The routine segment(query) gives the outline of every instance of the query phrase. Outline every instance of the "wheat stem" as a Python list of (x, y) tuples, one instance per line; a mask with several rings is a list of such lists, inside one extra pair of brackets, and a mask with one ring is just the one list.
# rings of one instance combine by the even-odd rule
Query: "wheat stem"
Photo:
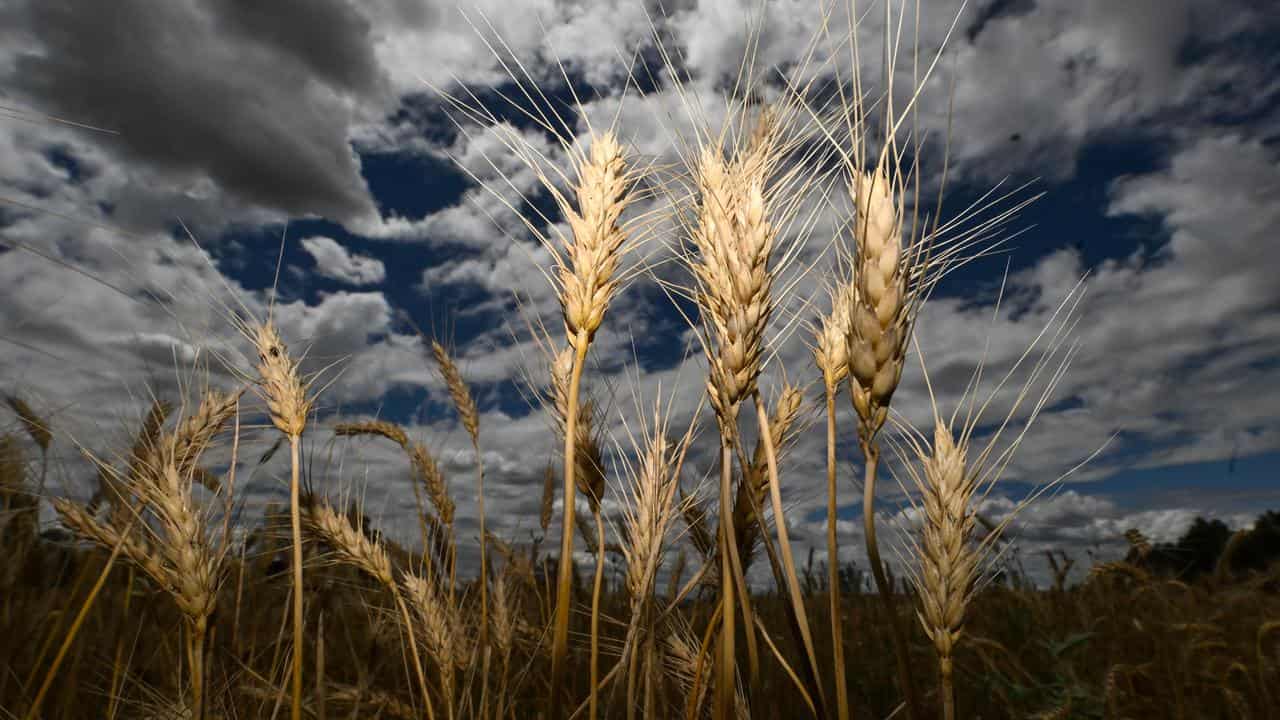
[(764, 448), (769, 476), (770, 493), (781, 557), (784, 566), (793, 613), (809, 664), (814, 690), (813, 695), (818, 704), (821, 714), (825, 715), (825, 700), (819, 680), (820, 676), (817, 659), (792, 553), (781, 496), (776, 454), (768, 417), (761, 395), (757, 389), (754, 393), (756, 415), (758, 420), (760, 440)]
[[(639, 632), (639, 624), (634, 621), (638, 619), (633, 613), (633, 622), (628, 629), (628, 636), (624, 645), (630, 649), (630, 655), (619, 660), (627, 663), (626, 710), (626, 720), (635, 720), (636, 714), (636, 698), (638, 674), (636, 651), (633, 644)], [(646, 699), (646, 716), (651, 711)]]
[(714, 701), (714, 716), (719, 720), (732, 720), (734, 711), (735, 661), (735, 606), (734, 591), (735, 579), (731, 565), (731, 554), (734, 550), (732, 532), (732, 512), (729, 499), (732, 495), (731, 486), (731, 472), (732, 452), (727, 437), (722, 433), (721, 457), (719, 538), (721, 559), (720, 650), (716, 665), (717, 673)]
[(191, 692), (191, 709), (193, 720), (201, 720), (204, 716), (204, 705), (205, 701), (204, 686), (205, 647), (207, 635), (207, 618), (202, 617), (188, 622), (188, 634), (187, 641), (188, 649), (189, 673), (192, 685)]
[(953, 676), (953, 661), (949, 657), (940, 660), (940, 690), (942, 703), (941, 710), (941, 716), (943, 720), (955, 720), (955, 706)]
[(864, 439), (860, 444), (864, 457), (865, 473), (864, 478), (863, 519), (865, 540), (869, 563), (890, 629), (895, 651), (896, 664), (902, 691), (906, 698), (907, 720), (914, 720), (917, 716), (918, 701), (912, 675), (909, 667), (908, 648), (900, 620), (895, 610), (895, 603), (881, 559), (876, 533), (874, 517), (875, 490), (879, 455), (878, 446)]
[(316, 634), (316, 645), (314, 674), (316, 679), (314, 685), (314, 701), (317, 720), (327, 720), (326, 696), (327, 692), (326, 684), (324, 626), (325, 613), (322, 607), (318, 615)]
[(572, 587), (575, 504), (576, 483), (575, 479), (578, 408), (580, 382), (588, 344), (588, 331), (581, 328), (576, 334), (573, 361), (568, 390), (568, 405), (565, 420), (564, 453), (564, 490), (562, 514), (562, 536), (557, 585), (557, 599), (554, 618), (549, 708), (548, 720), (555, 720), (561, 716), (561, 698), (568, 642), (569, 608)]
[(841, 592), (839, 577), (839, 557), (836, 524), (838, 505), (837, 493), (836, 438), (836, 400), (837, 386), (828, 379), (825, 390), (827, 423), (827, 483), (828, 487), (827, 534), (829, 577), (829, 602), (834, 671), (833, 680), (835, 685), (838, 715), (839, 720), (849, 720), (850, 712), (846, 683), (845, 664), (842, 631), (842, 615)]
[(483, 460), (479, 444), (479, 416), (478, 409), (457, 365), (443, 345), (432, 339), (431, 351), (460, 419), (470, 438), (476, 458), (477, 488), (477, 506), (480, 540), (480, 590), (481, 620), (479, 628), (479, 641), (482, 653), (481, 690), (479, 712), (480, 718), (485, 718), (487, 713), (491, 652), (489, 640), (489, 610), (488, 587), (487, 537), (484, 498), (484, 479)]
[(491, 661), (491, 651), (489, 637), (489, 624), (490, 612), (488, 592), (488, 572), (485, 511), (484, 502), (484, 473), (482, 456), (477, 439), (473, 438), (473, 448), (475, 452), (477, 465), (477, 510), (479, 518), (480, 546), (481, 623), (479, 640), (481, 644), (483, 656), (482, 665), (482, 687), (480, 705), (480, 715), (482, 719), (486, 716), (488, 701), (489, 677)]
[(590, 720), (597, 720), (598, 714), (599, 670), (599, 627), (600, 605), (605, 555), (605, 538), (602, 514), (597, 504), (593, 513), (597, 534), (596, 547), (597, 553), (592, 596), (590, 642), (590, 687), (588, 716)]
[(303, 605), (303, 581), (299, 467), (300, 463), (300, 438), (296, 435), (289, 435), (291, 466), (290, 495), (290, 515), (292, 539), (292, 578), (294, 589), (292, 600), (294, 646), (292, 656), (292, 693), (291, 716), (292, 720), (302, 720), (302, 679), (304, 624)]
[[(121, 671), (123, 658), (125, 634), (122, 626), (117, 634), (116, 647), (113, 662), (111, 686), (107, 716), (113, 720), (117, 715), (124, 675)], [(122, 606), (122, 620), (128, 619), (136, 570), (135, 566), (129, 564)]]

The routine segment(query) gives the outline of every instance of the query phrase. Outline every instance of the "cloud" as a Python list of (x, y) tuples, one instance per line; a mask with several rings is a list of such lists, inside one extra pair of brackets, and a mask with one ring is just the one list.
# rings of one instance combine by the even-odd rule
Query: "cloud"
[(373, 28), (371, 22), (347, 0), (285, 0), (266, 4), (243, 0), (200, 0), (200, 4), (209, 10), (221, 30), (238, 34), (272, 50), (274, 54), (292, 59), (326, 84), (360, 95), (371, 94), (385, 82), (385, 75), (375, 56), (373, 44)]
[[(1161, 136), (1211, 125), (1217, 112), (1254, 101), (1275, 84), (1265, 74), (1246, 70), (1237, 45), (1243, 33), (1264, 33), (1276, 23), (1263, 17), (1255, 5), (1243, 0), (1215, 4), (1180, 0), (1137, 0), (1120, 4), (1099, 0), (1040, 0), (1022, 12), (1004, 13), (982, 23), (975, 37), (954, 39), (950, 54), (933, 80), (933, 99), (924, 110), (927, 124), (936, 131), (952, 130), (952, 156), (958, 170), (996, 179), (1010, 172), (1032, 173), (1055, 180), (1073, 176), (1079, 150), (1089, 141), (1115, 132)], [(1193, 64), (1186, 57), (1192, 42), (1201, 55)], [(955, 81), (954, 104), (947, 104), (949, 85)], [(1203, 102), (1207, 95), (1215, 96), (1213, 104)]]
[[(359, 116), (354, 97), (376, 95), (378, 70), (366, 61), (364, 68), (342, 77), (334, 75), (332, 61), (369, 55), (367, 25), (352, 11), (330, 1), (304, 15), (309, 19), (292, 31), (268, 31), (264, 14), (237, 2), (195, 4), (190, 0), (154, 5), (144, 1), (130, 0), (105, 6), (58, 1), (21, 3), (14, 14), (27, 39), (3, 64), (3, 81), (28, 107), (114, 131), (113, 135), (93, 136), (118, 161), (147, 167), (166, 183), (194, 185), (207, 178), (212, 189), (251, 204), (295, 215), (320, 215), (347, 222), (376, 212), (347, 139), (347, 127)], [(305, 45), (326, 38), (342, 38), (333, 48)], [(222, 32), (228, 25), (238, 32)]]
[(562, 150), (537, 128), (519, 129), (510, 123), (500, 122), (489, 125), (466, 124), (449, 145), (428, 147), (427, 152), (455, 164), (466, 173), (470, 185), (456, 202), (419, 219), (392, 216), (353, 224), (353, 230), (369, 238), (429, 243), (448, 246), (462, 246), (468, 250), (499, 251), (513, 239), (529, 235), (527, 228), (513, 210), (541, 195), (542, 185), (537, 175), (511, 148), (550, 164), (564, 161)]
[(326, 277), (352, 285), (367, 285), (381, 283), (385, 277), (385, 267), (382, 261), (375, 258), (351, 253), (334, 239), (323, 236), (313, 236), (299, 241), (316, 262), (316, 272)]
[[(265, 317), (269, 298), (227, 258), (257, 250), (219, 235), (229, 227), (259, 228), (302, 216), (322, 216), (375, 240), (423, 243), (434, 249), (417, 293), (393, 287), (281, 299), (273, 310), (292, 349), (307, 350), (307, 370), (330, 369), (316, 434), (344, 411), (371, 412), (385, 402), (450, 465), (463, 533), (475, 533), (469, 454), (418, 339), (393, 320), (423, 299), (467, 298), (457, 314), (473, 339), (459, 351), (464, 374), (485, 397), (482, 432), (492, 524), (505, 536), (523, 539), (538, 513), (542, 461), (557, 454), (543, 417), (494, 400), (526, 375), (543, 378), (546, 367), (510, 297), (513, 289), (560, 342), (557, 300), (537, 268), (549, 263), (509, 207), (544, 201), (535, 176), (509, 155), (500, 128), (441, 129), (438, 98), (423, 92), (422, 79), (443, 87), (460, 77), (484, 95), (507, 76), (476, 30), (496, 32), (543, 86), (562, 91), (556, 58), (592, 86), (584, 111), (597, 128), (618, 117), (620, 133), (646, 160), (676, 162), (675, 138), (689, 139), (692, 113), (717, 127), (724, 116), (726, 86), (746, 50), (741, 31), (753, 2), (671, 2), (663, 18), (654, 3), (481, 0), (462, 15), (452, 3), (405, 0), (256, 4), (241, 0), (125, 1), (102, 11), (61, 0), (27, 1), (0, 8), (0, 78), (17, 103), (121, 131), (113, 136), (29, 123), (0, 122), (0, 182), (5, 196), (83, 220), (5, 209), (3, 238), (39, 249), (56, 262), (18, 251), (0, 255), (1, 372), (58, 411), (57, 426), (105, 443), (135, 422), (151, 387), (178, 393), (172, 365), (214, 349), (236, 358), (240, 341), (227, 331), (221, 303)], [(1076, 250), (1054, 248), (1010, 275), (1002, 314), (994, 319), (986, 286), (929, 300), (918, 335), (942, 409), (956, 408), (967, 379), (985, 361), (984, 398), (1086, 271), (1091, 275), (1075, 333), (1081, 344), (1057, 397), (1023, 441), (1001, 491), (1054, 478), (1119, 433), (1104, 453), (1071, 479), (1094, 480), (1128, 470), (1280, 449), (1274, 362), (1280, 353), (1273, 229), (1280, 224), (1273, 102), (1280, 84), (1241, 40), (1265, 33), (1271, 24), (1251, 3), (1041, 1), (990, 14), (956, 37), (922, 103), (922, 130), (944, 131), (954, 67), (953, 167), (964, 192), (1006, 174), (1048, 176), (1056, 193), (1075, 177), (1081, 150), (1100, 138), (1158, 139), (1154, 168), (1113, 182), (1100, 210), (1114, 220), (1144, 218), (1158, 230), (1137, 249), (1090, 268)], [(661, 292), (642, 276), (619, 297), (592, 349), (587, 384), (611, 405), (608, 423), (618, 439), (626, 438), (620, 418), (661, 391), (675, 402), (675, 426), (691, 417), (703, 392), (703, 360), (677, 361), (690, 335)], [(1024, 542), (1075, 548), (1115, 542), (1128, 525), (1168, 538), (1196, 507), (1152, 495), (1141, 513), (1073, 488), (1031, 508), (1021, 526)], [(498, 192), (470, 185), (456, 201), (424, 217), (379, 216), (356, 151), (414, 152), (455, 160)], [(387, 525), (409, 536), (416, 526), (406, 466), (393, 447), (346, 442), (330, 488), (367, 486)], [(783, 489), (798, 545), (824, 546), (821, 523), (807, 520), (825, 504), (823, 433), (807, 432), (783, 459)], [(692, 94), (683, 97), (666, 84), (646, 95), (621, 97), (621, 70), (652, 41), (647, 11), (693, 77)], [(819, 25), (816, 3), (765, 3), (761, 64), (794, 65)], [(304, 269), (357, 287), (386, 283), (386, 243), (372, 242), (362, 256), (319, 234), (300, 242), (316, 263)], [(812, 377), (803, 324), (774, 354), (763, 387)], [(920, 427), (932, 418), (928, 392), (913, 357), (894, 402), (904, 421)], [(959, 2), (927, 2), (921, 28), (923, 58), (937, 50)], [(805, 304), (821, 262), (774, 325), (811, 320), (826, 301)], [(814, 263), (840, 218), (827, 208), (795, 268)], [(865, 57), (877, 56), (884, 28), (877, 9), (858, 30)], [(714, 469), (711, 425), (688, 463), (692, 473)], [(543, 133), (527, 127), (520, 136), (557, 164), (563, 153)], [(999, 420), (1012, 404), (1012, 386), (996, 394), (987, 417)], [(200, 248), (168, 231), (174, 216), (196, 230)], [(860, 523), (844, 520), (845, 551), (858, 555)], [(661, 359), (650, 372), (630, 360), (648, 345)], [(852, 433), (851, 410), (839, 403), (841, 432)], [(855, 495), (841, 484), (846, 514), (858, 512)], [(856, 476), (847, 447), (840, 478)], [(901, 497), (886, 481), (886, 508)], [(122, 226), (130, 238), (90, 224)]]

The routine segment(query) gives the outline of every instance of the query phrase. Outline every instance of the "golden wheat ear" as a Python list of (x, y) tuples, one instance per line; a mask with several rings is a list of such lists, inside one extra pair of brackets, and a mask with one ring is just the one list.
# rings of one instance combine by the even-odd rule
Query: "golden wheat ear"
[[(919, 597), (918, 617), (938, 657), (943, 717), (949, 720), (955, 716), (953, 676), (955, 649), (962, 637), (967, 608), (988, 577), (991, 558), (998, 554), (996, 544), (1016, 514), (1066, 476), (1060, 476), (1021, 501), (983, 536), (978, 538), (978, 503), (988, 496), (1017, 448), (1058, 386), (1076, 349), (1070, 337), (1080, 293), (1078, 284), (1052, 315), (1045, 326), (976, 410), (981, 364), (965, 397), (957, 405), (956, 414), (966, 405), (970, 407), (959, 429), (955, 427), (955, 414), (945, 421), (938, 409), (922, 353), (917, 350), (934, 411), (932, 439), (928, 440), (908, 425), (897, 421), (903, 439), (895, 445), (900, 466), (911, 480), (908, 496), (924, 522), (920, 536), (910, 538), (907, 551), (915, 562), (908, 562), (909, 578)], [(1005, 418), (977, 452), (971, 450), (985, 410), (1034, 353), (1038, 352)], [(1029, 399), (1031, 406), (1015, 438), (1002, 448), (999, 444), (1004, 432)]]
[(290, 510), (292, 538), (293, 586), (293, 630), (291, 720), (302, 720), (302, 682), (304, 624), (303, 597), (303, 567), (301, 525), (300, 452), (301, 438), (314, 402), (309, 394), (310, 383), (302, 377), (298, 359), (290, 355), (273, 321), (269, 319), (261, 323), (237, 322), (256, 353), (255, 389), (266, 405), (270, 421), (289, 442), (291, 475), (290, 484)]
[(454, 359), (443, 345), (433, 339), (431, 343), (431, 351), (439, 371), (445, 383), (461, 423), (470, 437), (476, 460), (477, 505), (480, 539), (480, 594), (481, 612), (479, 641), (482, 651), (480, 715), (484, 716), (488, 713), (491, 652), (490, 641), (490, 617), (488, 539), (486, 524), (483, 456), (480, 448), (478, 407)]
[(623, 585), (629, 599), (630, 616), (618, 666), (625, 665), (628, 717), (633, 718), (643, 704), (647, 716), (657, 712), (652, 694), (646, 693), (643, 701), (638, 695), (642, 669), (658, 664), (655, 626), (658, 619), (655, 594), (658, 570), (663, 563), (671, 523), (678, 511), (677, 493), (685, 456), (694, 435), (697, 412), (682, 440), (675, 442), (668, 436), (668, 427), (671, 405), (664, 412), (659, 389), (659, 398), (655, 400), (651, 421), (642, 422), (637, 435), (623, 419), (636, 462), (624, 454), (620, 460), (627, 478), (620, 490), (623, 507), (623, 533), (626, 540), (622, 545), (622, 553), (626, 563), (626, 572)]
[[(577, 480), (578, 390), (588, 348), (601, 326), (614, 296), (639, 272), (622, 267), (627, 255), (642, 242), (655, 215), (627, 212), (643, 195), (640, 182), (652, 169), (635, 162), (611, 128), (592, 128), (583, 104), (574, 93), (573, 102), (588, 126), (584, 142), (577, 142), (576, 132), (559, 113), (547, 113), (552, 104), (524, 65), (502, 63), (519, 92), (500, 96), (517, 112), (554, 140), (570, 167), (561, 169), (544, 151), (479, 103), (470, 91), (454, 94), (435, 88), (447, 100), (460, 131), (467, 135), (476, 123), (492, 131), (507, 151), (536, 176), (539, 190), (552, 197), (568, 232), (538, 209), (502, 169), (509, 163), (484, 158), (502, 179), (495, 187), (462, 168), (516, 216), (552, 257), (552, 268), (539, 268), (558, 295), (568, 345), (572, 352), (567, 384), (564, 441), (564, 497), (556, 608), (552, 631), (552, 662), (548, 704), (551, 717), (559, 717), (566, 664)], [(500, 36), (484, 41), (497, 55), (510, 50)], [(528, 100), (528, 108), (514, 101), (515, 96)], [(485, 19), (488, 30), (497, 35)], [(512, 189), (518, 197), (510, 199)]]
[(75, 533), (123, 555), (169, 593), (184, 620), (186, 650), (190, 679), (190, 697), (184, 700), (194, 718), (204, 717), (207, 687), (205, 674), (206, 644), (223, 572), (226, 546), (215, 548), (206, 517), (193, 498), (192, 487), (202, 475), (197, 462), (215, 437), (237, 412), (239, 394), (208, 390), (195, 410), (178, 420), (172, 432), (161, 428), (168, 407), (159, 402), (154, 403), (124, 472), (92, 457), (100, 473), (112, 478), (111, 483), (122, 490), (106, 520), (98, 520), (91, 511), (64, 498), (55, 499), (54, 506), (64, 524)]

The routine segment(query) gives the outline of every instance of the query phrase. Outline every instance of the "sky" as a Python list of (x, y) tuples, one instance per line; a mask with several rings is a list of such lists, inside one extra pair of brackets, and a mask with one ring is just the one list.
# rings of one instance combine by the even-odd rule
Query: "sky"
[[(547, 414), (530, 401), (546, 376), (546, 360), (527, 328), (540, 321), (563, 343), (555, 294), (539, 271), (549, 260), (506, 203), (548, 203), (533, 174), (504, 150), (503, 131), (563, 162), (564, 150), (500, 99), (516, 90), (508, 71), (517, 60), (550, 98), (567, 103), (561, 115), (576, 136), (616, 116), (619, 136), (636, 157), (667, 163), (691, 121), (668, 73), (632, 82), (631, 61), (656, 70), (663, 46), (708, 117), (723, 107), (754, 30), (758, 68), (794, 70), (814, 37), (835, 64), (850, 62), (833, 28), (849, 28), (849, 1), (785, 0), (375, 0), (113, 2), (11, 0), (0, 4), (0, 388), (30, 400), (54, 425), (51, 491), (86, 498), (94, 489), (82, 452), (121, 453), (153, 396), (175, 399), (203, 381), (228, 387), (248, 364), (227, 313), (270, 314), (322, 389), (305, 445), (309, 481), (320, 493), (363, 499), (368, 514), (397, 538), (412, 539), (414, 502), (405, 460), (383, 442), (332, 438), (333, 423), (376, 416), (403, 424), (437, 454), (450, 478), (462, 534), (476, 535), (474, 457), (415, 326), (452, 347), (479, 403), (489, 528), (517, 543), (537, 537), (543, 470), (558, 452)], [(1043, 550), (1115, 556), (1131, 526), (1158, 540), (1174, 540), (1197, 514), (1241, 526), (1280, 501), (1274, 468), (1280, 457), (1280, 243), (1280, 17), (1254, 0), (924, 0), (918, 21), (920, 58), (939, 61), (919, 97), (919, 126), (949, 140), (943, 217), (953, 216), (992, 189), (1032, 202), (1009, 223), (1010, 245), (947, 276), (922, 312), (916, 334), (941, 408), (950, 411), (979, 363), (987, 368), (980, 395), (1020, 356), (1082, 279), (1070, 365), (983, 509), (1000, 518), (1023, 497), (1089, 460), (1021, 514), (1010, 534), (1029, 571), (1043, 577)], [(614, 302), (589, 357), (586, 386), (605, 408), (610, 447), (630, 448), (628, 433), (660, 398), (681, 430), (693, 421), (705, 369), (690, 328), (654, 279), (672, 271), (666, 239), (644, 253), (659, 269), (637, 275)], [(771, 398), (782, 380), (815, 380), (806, 327), (823, 307), (838, 208), (831, 205), (799, 247), (794, 289), (775, 322), (764, 392)], [(782, 461), (782, 485), (794, 544), (825, 559), (825, 476), (820, 387), (808, 385), (807, 426)], [(843, 561), (863, 558), (852, 411), (842, 398), (840, 534)], [(287, 466), (277, 457), (237, 481), (246, 519), (287, 497)], [(857, 36), (870, 83), (879, 78), (885, 3), (859, 0)], [(919, 359), (913, 355), (893, 405), (908, 426), (926, 427), (932, 416)], [(506, 123), (497, 131), (451, 113), (443, 95), (465, 89)], [(912, 517), (894, 481), (882, 482), (883, 525), (910, 533)], [(709, 413), (684, 482), (692, 492), (714, 459)], [(940, 186), (942, 151), (930, 148), (922, 165), (928, 188)], [(626, 478), (615, 472), (605, 505), (615, 522)], [(269, 430), (249, 430), (246, 458), (274, 442)], [(998, 422), (1011, 408), (1008, 388), (997, 394), (986, 421)], [(914, 3), (891, 2), (915, 37)]]

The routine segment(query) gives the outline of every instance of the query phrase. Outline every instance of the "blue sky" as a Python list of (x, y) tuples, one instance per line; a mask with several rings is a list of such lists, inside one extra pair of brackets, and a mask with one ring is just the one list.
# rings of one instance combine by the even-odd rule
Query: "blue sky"
[[(375, 443), (331, 443), (325, 428), (340, 419), (376, 415), (404, 423), (438, 452), (452, 472), (463, 529), (475, 520), (468, 445), (408, 318), (454, 345), (480, 404), (493, 513), (499, 530), (521, 541), (535, 528), (542, 469), (555, 450), (544, 413), (529, 406), (525, 381), (546, 371), (521, 315), (543, 319), (559, 334), (554, 299), (535, 266), (546, 259), (500, 201), (458, 168), (460, 163), (493, 187), (502, 184), (487, 161), (504, 156), (497, 134), (480, 126), (458, 133), (436, 91), (463, 83), (506, 119), (496, 92), (514, 89), (484, 38), (500, 38), (553, 98), (568, 98), (556, 65), (563, 63), (591, 118), (620, 117), (619, 134), (641, 157), (668, 157), (682, 118), (668, 79), (626, 89), (624, 56), (654, 57), (655, 37), (680, 52), (691, 90), (712, 107), (741, 61), (749, 20), (760, 29), (760, 66), (792, 66), (822, 21), (816, 0), (687, 0), (659, 5), (641, 0), (291, 1), (262, 6), (230, 0), (124, 1), (105, 9), (65, 0), (29, 0), (0, 8), (0, 208), (1, 378), (50, 413), (60, 431), (58, 492), (90, 492), (75, 446), (121, 448), (152, 392), (178, 394), (182, 363), (211, 350), (236, 355), (222, 302), (265, 313), (280, 258), (276, 316), (288, 340), (316, 369), (338, 359), (309, 443), (321, 490), (360, 494), (386, 526), (408, 532), (413, 501), (402, 459)], [(1010, 364), (1082, 275), (1088, 274), (1072, 369), (1011, 465), (1000, 494), (1015, 498), (1107, 446), (1054, 495), (1029, 511), (1017, 531), (1027, 549), (1119, 549), (1128, 526), (1170, 540), (1198, 513), (1239, 522), (1279, 504), (1272, 469), (1280, 455), (1280, 285), (1273, 276), (1280, 267), (1280, 83), (1277, 18), (1249, 0), (981, 0), (969, 3), (920, 102), (923, 127), (945, 132), (950, 89), (955, 87), (946, 216), (998, 183), (1045, 193), (1010, 225), (1021, 233), (1005, 255), (972, 264), (946, 278), (920, 320), (919, 336), (934, 378), (965, 378), (987, 347), (993, 369)], [(696, 360), (683, 361), (689, 331), (651, 280), (640, 278), (618, 300), (592, 353), (591, 391), (612, 400), (610, 426), (625, 445), (620, 416), (659, 390), (676, 397), (676, 421), (688, 422), (702, 373)], [(822, 437), (802, 434), (783, 478), (798, 541), (820, 543)], [(929, 0), (919, 21), (924, 56), (937, 52), (960, 4)], [(910, 423), (926, 423), (929, 411), (918, 369), (909, 369), (896, 403)], [(814, 377), (801, 332), (775, 347), (790, 377)], [(858, 490), (845, 482), (841, 529), (851, 558), (859, 557)], [(244, 488), (251, 509), (282, 495), (279, 467), (268, 466)], [(864, 57), (878, 56), (883, 4), (859, 1)], [(522, 192), (545, 204), (531, 175), (510, 161), (498, 163)], [(990, 304), (1007, 268), (1006, 312), (992, 321)], [(529, 143), (552, 145), (524, 122), (516, 128)], [(848, 15), (848, 0), (835, 3), (833, 27)], [(40, 119), (47, 114), (111, 133)], [(955, 404), (960, 388), (947, 388), (941, 402)], [(821, 258), (816, 240), (803, 257)], [(577, 133), (583, 118), (565, 113)]]

